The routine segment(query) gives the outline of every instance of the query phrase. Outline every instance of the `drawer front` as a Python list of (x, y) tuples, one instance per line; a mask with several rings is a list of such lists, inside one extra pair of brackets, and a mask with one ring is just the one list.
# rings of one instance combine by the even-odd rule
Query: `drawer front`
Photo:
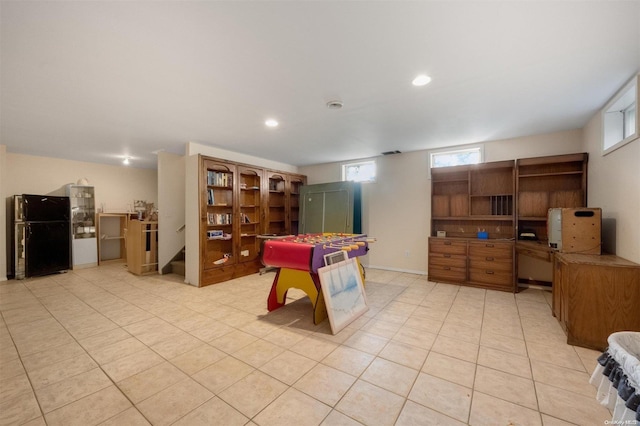
[(462, 268), (466, 267), (466, 256), (455, 255), (443, 253), (431, 253), (429, 256), (429, 265), (436, 265), (445, 266), (458, 267)]
[(482, 258), (471, 257), (469, 264), (470, 268), (495, 271), (503, 271), (511, 273), (513, 270), (513, 262), (509, 260), (498, 260), (492, 257), (488, 257)]
[(460, 282), (466, 281), (466, 268), (455, 267), (435, 265), (429, 265), (428, 278), (431, 281)]
[(437, 253), (441, 253), (461, 255), (467, 255), (467, 245), (465, 241), (459, 241), (447, 239), (439, 238), (429, 238), (429, 244), (430, 252)]
[(480, 283), (498, 286), (511, 286), (513, 283), (513, 274), (510, 272), (496, 270), (486, 269), (470, 268), (470, 281)]
[(497, 259), (513, 259), (513, 245), (509, 243), (497, 243), (485, 242), (487, 243), (469, 242), (469, 255), (475, 257), (484, 258), (491, 257)]

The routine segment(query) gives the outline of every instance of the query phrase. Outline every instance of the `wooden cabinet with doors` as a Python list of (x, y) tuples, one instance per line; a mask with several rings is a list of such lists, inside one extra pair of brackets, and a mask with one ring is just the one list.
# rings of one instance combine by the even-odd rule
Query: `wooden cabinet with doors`
[(613, 255), (594, 255), (554, 253), (553, 300), (553, 313), (567, 335), (567, 344), (602, 350), (606, 348), (608, 336), (614, 332), (631, 330), (636, 331), (640, 330), (640, 316), (637, 311), (640, 304), (640, 265)]
[(429, 240), (429, 280), (440, 281), (510, 291), (514, 291), (515, 287), (513, 264), (514, 215), (515, 210), (514, 193), (514, 161), (502, 161), (469, 166), (457, 166), (432, 169), (432, 201), (431, 236)]
[(199, 270), (198, 285), (203, 286), (258, 272), (261, 266), (260, 253), (263, 234), (275, 234), (279, 235), (297, 233), (298, 225), (299, 187), (305, 183), (305, 176), (268, 170), (258, 167), (204, 156), (200, 156), (198, 171), (199, 189), (198, 193), (199, 211)]

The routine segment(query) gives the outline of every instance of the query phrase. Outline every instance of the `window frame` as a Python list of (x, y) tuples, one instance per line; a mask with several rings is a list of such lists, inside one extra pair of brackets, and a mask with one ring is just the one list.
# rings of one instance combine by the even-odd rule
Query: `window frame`
[[(640, 98), (640, 73), (628, 81), (605, 105), (601, 111), (602, 143), (602, 156), (606, 155), (639, 138), (640, 136), (640, 127), (638, 109), (638, 102)], [(632, 116), (635, 121), (631, 127), (633, 132), (626, 134), (629, 130), (628, 125), (629, 116), (628, 112), (633, 110)]]
[[(371, 159), (367, 160), (363, 160), (344, 163), (341, 166), (341, 175), (342, 181), (351, 181), (365, 183), (375, 183), (377, 179), (377, 163), (375, 159)], [(372, 163), (374, 170), (374, 175), (372, 179), (364, 180), (347, 180), (347, 170), (349, 167), (356, 166), (367, 165)]]
[[(484, 144), (477, 144), (475, 145), (470, 145), (444, 148), (435, 150), (430, 150), (428, 159), (429, 163), (429, 171), (433, 168), (439, 168), (434, 166), (434, 157), (439, 155), (461, 153), (466, 152), (477, 151), (479, 155), (479, 161), (476, 163), (466, 163), (467, 165), (472, 164), (479, 164), (484, 163)], [(447, 167), (445, 166), (438, 166), (441, 167)]]

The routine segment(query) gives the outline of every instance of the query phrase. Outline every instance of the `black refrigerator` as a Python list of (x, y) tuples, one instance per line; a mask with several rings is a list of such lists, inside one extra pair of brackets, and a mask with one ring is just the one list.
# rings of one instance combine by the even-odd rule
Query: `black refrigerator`
[(70, 201), (68, 197), (23, 194), (15, 197), (16, 203), (21, 203), (21, 210), (24, 244), (24, 264), (26, 277), (46, 275), (71, 269)]

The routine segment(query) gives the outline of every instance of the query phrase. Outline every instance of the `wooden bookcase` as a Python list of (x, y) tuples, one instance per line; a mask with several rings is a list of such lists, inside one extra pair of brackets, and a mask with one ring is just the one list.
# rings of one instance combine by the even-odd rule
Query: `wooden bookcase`
[[(514, 268), (514, 251), (513, 242), (514, 236), (515, 200), (514, 161), (502, 161), (470, 166), (457, 166), (432, 169), (432, 217), (431, 236), (429, 240), (429, 280), (440, 281), (510, 291), (515, 291)], [(444, 231), (445, 236), (437, 236)]]
[(274, 235), (285, 235), (298, 234), (299, 230), (300, 210), (300, 188), (306, 184), (306, 177), (302, 175), (292, 174), (269, 170), (264, 173), (266, 173), (268, 184), (268, 188), (266, 192), (265, 227), (265, 234)]
[(258, 272), (261, 266), (260, 252), (264, 234), (275, 234), (279, 235), (297, 233), (298, 225), (299, 188), (306, 183), (306, 176), (269, 170), (249, 165), (204, 156), (200, 156), (198, 172), (199, 190), (198, 194), (199, 210), (199, 286), (214, 284), (238, 277)]

